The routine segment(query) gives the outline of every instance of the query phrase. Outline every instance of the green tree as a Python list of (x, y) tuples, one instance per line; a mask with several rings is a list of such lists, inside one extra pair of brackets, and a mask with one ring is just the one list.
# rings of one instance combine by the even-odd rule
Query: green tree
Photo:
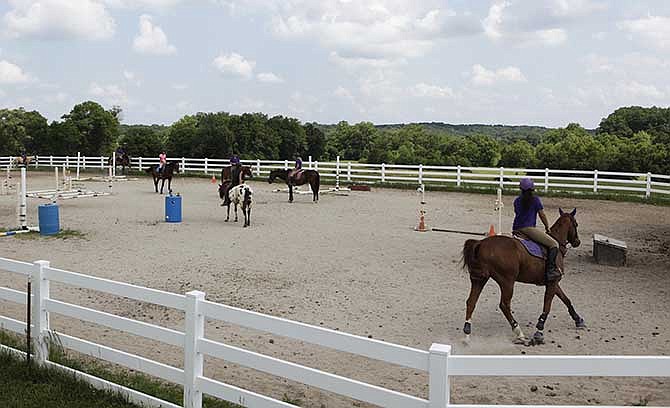
[(21, 153), (24, 149), (29, 153), (43, 153), (42, 146), (48, 140), (48, 127), (47, 120), (38, 111), (26, 111), (22, 108), (17, 109), (0, 109), (0, 154), (5, 155), (15, 155)]
[(96, 102), (88, 101), (77, 105), (73, 108), (69, 114), (63, 116), (64, 120), (73, 124), (77, 129), (81, 136), (82, 145), (79, 150), (85, 155), (105, 155), (110, 153), (117, 140), (119, 132), (119, 122), (117, 118), (119, 111), (108, 111)]
[(164, 149), (164, 141), (162, 138), (160, 133), (148, 127), (142, 126), (136, 126), (127, 130), (125, 134), (120, 139), (119, 143), (126, 146), (126, 152), (132, 157), (152, 157), (157, 156), (160, 151)]
[(306, 149), (303, 157), (307, 157), (311, 156), (313, 160), (321, 160), (325, 153), (326, 149), (326, 140), (325, 135), (314, 123), (308, 123), (303, 126), (305, 132), (306, 142)]
[(519, 140), (511, 144), (506, 145), (502, 148), (501, 159), (499, 165), (504, 167), (523, 168), (533, 168), (537, 166), (537, 162), (535, 150), (531, 144), (524, 140)]

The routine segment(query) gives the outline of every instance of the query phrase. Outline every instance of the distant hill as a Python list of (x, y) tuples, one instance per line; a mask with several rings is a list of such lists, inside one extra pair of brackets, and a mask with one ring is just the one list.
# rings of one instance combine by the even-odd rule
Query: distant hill
[[(534, 145), (538, 144), (541, 139), (551, 128), (536, 126), (518, 125), (496, 125), (474, 124), (460, 124), (456, 125), (439, 122), (423, 122), (418, 124), (424, 127), (427, 131), (435, 133), (445, 133), (454, 136), (468, 137), (474, 135), (485, 135), (501, 141), (512, 141), (521, 139), (525, 140)], [(397, 130), (409, 124), (383, 124), (374, 126), (383, 131), (390, 131)], [(318, 125), (326, 134), (335, 129), (337, 125)]]

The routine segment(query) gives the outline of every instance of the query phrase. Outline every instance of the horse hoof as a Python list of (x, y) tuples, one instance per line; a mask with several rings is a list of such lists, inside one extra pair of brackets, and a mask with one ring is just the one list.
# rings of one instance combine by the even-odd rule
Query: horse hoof
[(581, 318), (577, 321), (575, 321), (576, 328), (579, 329), (584, 329), (587, 327), (585, 323), (584, 319)]
[(543, 344), (545, 343), (543, 333), (540, 331), (538, 331), (534, 333), (532, 340), (532, 344), (537, 345)]
[(470, 322), (466, 322), (464, 325), (463, 331), (466, 336), (469, 336), (471, 333), (471, 324)]

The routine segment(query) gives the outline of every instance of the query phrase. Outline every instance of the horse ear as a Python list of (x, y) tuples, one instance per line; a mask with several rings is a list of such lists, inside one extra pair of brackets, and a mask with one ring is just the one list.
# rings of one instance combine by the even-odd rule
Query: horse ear
[(564, 215), (564, 211), (559, 207), (559, 213), (561, 216)]
[(572, 216), (574, 217), (576, 214), (576, 209), (575, 207), (571, 213)]

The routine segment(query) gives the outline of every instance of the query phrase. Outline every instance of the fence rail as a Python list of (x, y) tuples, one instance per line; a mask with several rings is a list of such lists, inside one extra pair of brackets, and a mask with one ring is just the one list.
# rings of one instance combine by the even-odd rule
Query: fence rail
[[(0, 270), (21, 275), (33, 283), (31, 294), (0, 286), (0, 300), (24, 304), (32, 297), (31, 330), (38, 363), (52, 366), (77, 375), (95, 386), (120, 392), (131, 399), (153, 407), (176, 407), (156, 398), (48, 361), (48, 339), (55, 336), (63, 347), (184, 386), (184, 408), (202, 408), (202, 395), (206, 394), (248, 407), (293, 407), (293, 405), (209, 378), (204, 376), (204, 355), (209, 356), (383, 407), (400, 408), (494, 407), (490, 405), (451, 405), (450, 400), (450, 376), (547, 376), (670, 377), (670, 356), (486, 356), (452, 355), (450, 345), (433, 344), (428, 351), (402, 346), (206, 301), (204, 293), (195, 291), (180, 295), (52, 268), (46, 260), (29, 263), (0, 258)], [(429, 399), (406, 394), (222, 343), (205, 337), (205, 321), (213, 319), (299, 340), (333, 349), (427, 372), (429, 379)], [(49, 292), (51, 281), (178, 309), (185, 312), (183, 332), (52, 299)], [(184, 350), (183, 369), (49, 329), (49, 314), (64, 315), (177, 346)], [(23, 334), (26, 330), (26, 323), (0, 315), (0, 329)]]
[[(305, 168), (318, 170), (322, 178), (350, 183), (397, 183), (457, 187), (490, 187), (515, 189), (520, 178), (528, 176), (534, 178), (537, 188), (547, 191), (568, 191), (578, 194), (586, 191), (597, 193), (604, 191), (627, 194), (635, 194), (649, 198), (653, 195), (661, 197), (670, 197), (670, 175), (629, 172), (617, 172), (590, 170), (495, 168), (458, 166), (367, 164), (338, 160), (331, 162), (313, 161), (310, 157), (304, 164)], [(58, 167), (75, 168), (82, 170), (109, 170), (109, 157), (101, 156), (91, 157), (79, 156), (36, 156), (30, 167)], [(181, 170), (190, 173), (216, 175), (229, 164), (227, 159), (173, 157), (167, 160), (179, 161)], [(285, 160), (260, 160), (242, 160), (243, 164), (251, 167), (253, 175), (257, 177), (269, 175), (272, 169), (287, 169), (293, 166), (292, 162)], [(133, 171), (159, 164), (157, 158), (132, 157), (130, 166)], [(11, 157), (0, 157), (0, 168), (4, 169), (12, 165)]]

